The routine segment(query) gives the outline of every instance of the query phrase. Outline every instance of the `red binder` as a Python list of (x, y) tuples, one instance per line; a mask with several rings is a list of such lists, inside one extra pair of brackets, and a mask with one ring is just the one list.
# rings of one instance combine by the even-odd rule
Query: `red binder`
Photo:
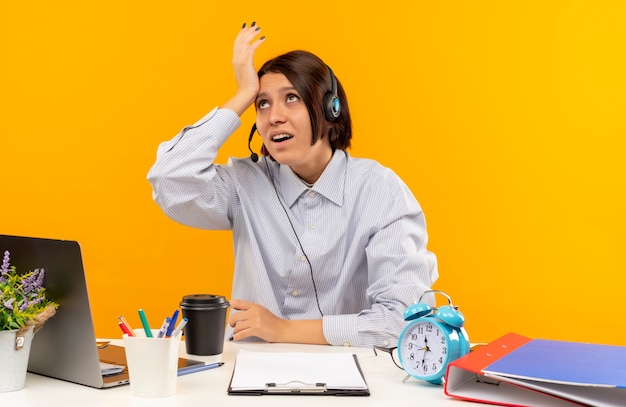
[(446, 395), (465, 400), (497, 405), (534, 407), (541, 406), (572, 406), (577, 405), (610, 406), (624, 406), (626, 398), (626, 347), (595, 344), (532, 339), (512, 332), (498, 339), (473, 351), (451, 363), (447, 370), (444, 391)]

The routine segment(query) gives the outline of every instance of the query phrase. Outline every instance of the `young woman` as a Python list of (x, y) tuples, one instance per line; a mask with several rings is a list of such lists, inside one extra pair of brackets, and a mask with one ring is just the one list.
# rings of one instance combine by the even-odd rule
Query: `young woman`
[[(330, 68), (319, 57), (304, 51), (289, 52), (266, 62), (257, 73), (254, 66), (254, 51), (266, 41), (254, 23), (248, 27), (245, 23), (235, 41), (232, 61), (238, 89), (232, 98), (158, 148), (156, 161), (147, 176), (153, 187), (153, 197), (167, 215), (178, 222), (198, 228), (233, 231), (235, 263), (230, 319), (226, 335), (234, 340), (258, 338), (265, 341), (361, 346), (393, 345), (405, 324), (402, 317), (404, 310), (430, 288), (438, 277), (436, 257), (426, 249), (427, 235), (424, 214), (409, 188), (390, 170), (371, 160), (351, 157), (347, 152), (352, 137), (350, 113), (343, 87)], [(257, 114), (255, 128), (263, 141), (262, 157), (231, 158), (225, 166), (213, 163), (219, 148), (240, 126), (240, 117), (253, 104)]]

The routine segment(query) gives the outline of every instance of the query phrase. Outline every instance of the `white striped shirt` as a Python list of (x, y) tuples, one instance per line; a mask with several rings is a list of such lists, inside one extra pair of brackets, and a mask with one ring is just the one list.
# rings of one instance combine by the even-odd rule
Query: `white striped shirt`
[[(235, 264), (232, 297), (258, 303), (279, 317), (286, 319), (322, 319), (325, 339), (332, 345), (366, 346), (395, 344), (404, 325), (403, 311), (433, 285), (438, 276), (436, 256), (426, 249), (427, 235), (424, 216), (420, 206), (409, 189), (395, 173), (372, 160), (350, 157), (344, 150), (337, 150), (321, 176), (312, 187), (305, 185), (291, 169), (263, 157), (255, 164), (250, 158), (231, 158), (225, 166), (213, 163), (219, 148), (240, 125), (240, 118), (231, 110), (215, 108), (193, 126), (185, 127), (175, 138), (159, 145), (156, 162), (147, 174), (153, 188), (153, 197), (167, 215), (177, 222), (202, 229), (233, 230)], [(323, 316), (318, 309), (314, 286)], [(232, 336), (232, 329), (228, 327), (226, 337)]]

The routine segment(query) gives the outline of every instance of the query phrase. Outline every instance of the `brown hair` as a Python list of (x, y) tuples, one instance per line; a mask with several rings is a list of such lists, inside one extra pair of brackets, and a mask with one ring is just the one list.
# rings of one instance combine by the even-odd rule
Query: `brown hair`
[(324, 95), (331, 90), (332, 86), (330, 69), (319, 57), (307, 51), (296, 50), (286, 53), (267, 61), (258, 72), (259, 79), (267, 73), (281, 73), (288, 79), (298, 92), (306, 106), (310, 117), (313, 136), (312, 144), (316, 143), (320, 138), (325, 136), (329, 137), (330, 143), (333, 150), (338, 149), (344, 150), (350, 147), (352, 132), (350, 115), (346, 95), (340, 82), (337, 78), (337, 94), (341, 108), (339, 117), (333, 121), (326, 120), (324, 113)]

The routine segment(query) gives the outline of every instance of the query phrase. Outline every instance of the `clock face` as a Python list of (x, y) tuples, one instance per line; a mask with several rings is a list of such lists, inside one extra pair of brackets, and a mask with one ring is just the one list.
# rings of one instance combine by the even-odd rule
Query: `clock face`
[(398, 349), (398, 355), (401, 364), (406, 371), (414, 377), (427, 380), (444, 374), (445, 369), (448, 363), (449, 357), (451, 351), (449, 337), (443, 326), (436, 322), (427, 320), (423, 321), (415, 321), (406, 326), (400, 337)]

